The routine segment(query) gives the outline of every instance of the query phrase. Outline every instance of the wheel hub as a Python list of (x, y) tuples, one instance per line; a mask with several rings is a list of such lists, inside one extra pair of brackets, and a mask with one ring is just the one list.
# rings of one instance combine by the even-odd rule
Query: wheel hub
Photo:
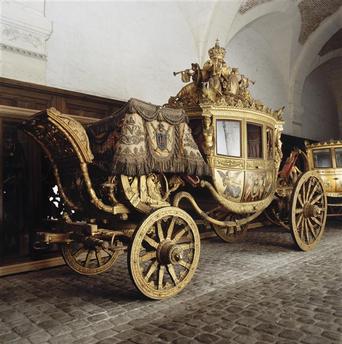
[(183, 257), (182, 256), (182, 250), (175, 244), (170, 240), (163, 240), (165, 241), (161, 242), (157, 250), (157, 258), (160, 263), (164, 265), (171, 264), (175, 264), (180, 261)]
[(321, 212), (318, 206), (317, 205), (313, 205), (309, 203), (306, 203), (304, 206), (303, 211), (304, 217), (307, 218), (319, 216)]

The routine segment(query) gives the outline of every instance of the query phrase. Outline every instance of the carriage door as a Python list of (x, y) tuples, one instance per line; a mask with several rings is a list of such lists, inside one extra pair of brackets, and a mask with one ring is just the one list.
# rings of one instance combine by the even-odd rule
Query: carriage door
[(342, 147), (338, 148), (336, 148), (334, 149), (335, 155), (335, 159), (336, 165), (335, 174), (334, 179), (335, 177), (335, 192), (338, 193), (342, 193)]

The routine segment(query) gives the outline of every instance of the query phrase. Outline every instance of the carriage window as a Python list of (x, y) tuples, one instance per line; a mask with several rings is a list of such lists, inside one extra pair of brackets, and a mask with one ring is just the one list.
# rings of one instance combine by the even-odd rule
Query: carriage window
[(267, 128), (266, 130), (267, 148), (267, 159), (269, 160), (273, 159), (273, 130), (271, 128)]
[(248, 154), (248, 158), (262, 158), (263, 155), (262, 150), (262, 128), (261, 126), (248, 123), (247, 126), (247, 134)]
[(316, 168), (330, 168), (332, 167), (331, 154), (330, 149), (322, 149), (318, 150), (314, 150), (313, 152), (314, 160), (314, 164)]
[(241, 126), (239, 121), (227, 120), (217, 120), (217, 154), (220, 154), (229, 156), (240, 157), (241, 155)]
[(337, 148), (335, 149), (336, 163), (336, 167), (338, 168), (342, 168), (342, 148)]

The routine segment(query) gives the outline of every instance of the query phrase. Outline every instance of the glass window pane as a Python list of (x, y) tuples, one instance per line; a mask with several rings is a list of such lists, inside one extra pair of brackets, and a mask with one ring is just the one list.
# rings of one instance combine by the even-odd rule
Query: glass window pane
[(247, 126), (247, 136), (248, 154), (248, 158), (262, 158), (263, 154), (262, 153), (262, 127), (260, 126), (248, 123)]
[(336, 159), (336, 167), (341, 168), (342, 166), (342, 148), (337, 148), (335, 149)]
[(314, 160), (314, 164), (316, 168), (331, 168), (332, 166), (330, 149), (321, 149), (319, 150), (314, 150), (313, 153)]
[(225, 120), (217, 120), (217, 154), (239, 157), (241, 156), (241, 143), (240, 145), (241, 137), (241, 127), (239, 121)]
[(267, 158), (268, 160), (272, 160), (273, 158), (273, 130), (271, 128), (267, 128), (266, 130), (267, 146)]

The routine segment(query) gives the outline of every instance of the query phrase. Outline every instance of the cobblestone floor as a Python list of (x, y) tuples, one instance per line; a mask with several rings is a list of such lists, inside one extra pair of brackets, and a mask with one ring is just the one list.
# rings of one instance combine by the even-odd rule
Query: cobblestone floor
[(226, 244), (215, 238), (202, 241), (201, 261), (194, 278), (181, 294), (165, 301), (149, 301), (141, 298), (129, 278), (125, 256), (121, 257), (112, 270), (97, 277), (87, 277), (76, 275), (66, 267), (0, 278), (0, 343), (146, 343), (171, 342), (176, 344), (197, 343), (235, 343), (248, 344), (265, 343), (288, 344), (296, 343), (309, 344), (342, 343), (342, 222), (331, 222), (321, 242), (315, 250), (307, 253), (296, 251), (290, 234), (274, 228), (251, 230), (242, 243)]

